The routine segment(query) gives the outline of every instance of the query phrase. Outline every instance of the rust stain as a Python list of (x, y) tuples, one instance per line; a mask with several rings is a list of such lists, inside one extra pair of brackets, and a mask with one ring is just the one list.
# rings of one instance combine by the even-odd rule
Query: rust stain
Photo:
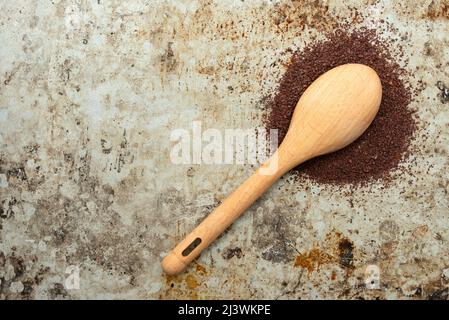
[(186, 284), (189, 289), (194, 289), (198, 287), (200, 285), (196, 278), (192, 275), (187, 275), (185, 279)]
[(294, 267), (301, 267), (307, 269), (309, 273), (313, 272), (314, 270), (318, 270), (320, 266), (324, 264), (329, 263), (333, 260), (331, 256), (325, 252), (324, 252), (317, 248), (314, 248), (308, 252), (297, 256), (295, 262)]
[(438, 1), (433, 0), (430, 4), (428, 8), (428, 10), (425, 16), (425, 18), (427, 18), (431, 20), (444, 19), (449, 19), (449, 4), (446, 0)]
[(196, 264), (195, 269), (179, 275), (173, 276), (164, 274), (165, 282), (165, 287), (161, 291), (159, 295), (159, 299), (186, 299), (195, 300), (199, 299), (199, 291), (202, 285), (202, 281), (207, 274), (207, 271), (205, 267), (199, 264)]
[(430, 228), (426, 225), (421, 225), (414, 229), (413, 234), (414, 237), (419, 238), (423, 237), (428, 233), (429, 229)]
[(165, 276), (166, 284), (171, 284), (176, 282), (180, 282), (180, 280), (178, 276), (167, 275), (163, 275)]
[(332, 271), (331, 277), (331, 281), (332, 279), (333, 281), (337, 279), (336, 278), (337, 275), (335, 271)]
[(313, 0), (293, 0), (279, 3), (274, 6), (274, 10), (270, 11), (270, 19), (273, 25), (280, 31), (284, 32), (291, 29), (304, 30), (307, 25), (318, 30), (329, 30), (335, 27), (337, 23), (337, 18), (332, 15), (329, 11), (329, 7), (325, 2)]
[[(311, 250), (296, 257), (294, 265), (296, 267), (301, 267), (308, 270), (309, 273), (316, 271), (323, 265), (331, 263), (338, 263), (340, 267), (344, 268), (347, 271), (351, 271), (354, 267), (353, 263), (354, 257), (353, 253), (354, 247), (353, 242), (337, 231), (332, 231), (326, 235), (325, 239), (321, 245), (317, 245)], [(330, 277), (333, 281), (336, 277), (335, 270)]]
[(201, 74), (210, 75), (214, 75), (216, 73), (216, 69), (215, 66), (207, 66), (203, 67), (201, 66), (199, 67), (198, 68), (198, 72)]
[(206, 275), (207, 275), (207, 272), (205, 267), (199, 264), (196, 265), (196, 270), (199, 274)]
[(177, 66), (178, 66), (178, 61), (172, 48), (173, 44), (172, 42), (168, 42), (167, 46), (164, 52), (159, 58), (162, 72), (173, 72), (175, 71)]

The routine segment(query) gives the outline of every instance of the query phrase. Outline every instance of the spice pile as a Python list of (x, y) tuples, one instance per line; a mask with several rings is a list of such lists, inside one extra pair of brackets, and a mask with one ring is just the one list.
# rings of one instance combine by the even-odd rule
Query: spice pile
[(301, 174), (305, 174), (314, 180), (322, 183), (345, 184), (361, 184), (377, 179), (388, 179), (391, 171), (397, 168), (400, 162), (408, 152), (409, 144), (416, 125), (413, 115), (413, 111), (408, 108), (412, 95), (411, 87), (405, 83), (406, 73), (393, 59), (387, 48), (379, 38), (374, 30), (360, 30), (352, 31), (339, 30), (327, 36), (326, 40), (317, 42), (294, 54), (272, 100), (269, 103), (270, 110), (266, 120), (267, 129), (278, 129), (281, 142), (287, 132), (292, 114), (299, 98), (309, 85), (319, 76), (330, 69), (342, 64), (351, 63), (361, 63), (372, 67), (378, 74), (381, 79), (383, 90), (382, 100), (378, 114), (371, 125), (363, 135), (356, 141), (340, 151), (313, 159), (292, 170)]

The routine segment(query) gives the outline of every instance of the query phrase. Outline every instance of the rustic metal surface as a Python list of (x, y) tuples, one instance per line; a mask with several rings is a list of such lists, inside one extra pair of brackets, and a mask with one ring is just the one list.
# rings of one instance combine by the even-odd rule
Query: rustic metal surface
[[(55, 0), (51, 1), (2, 1), (0, 20), (0, 169), (0, 298), (152, 298), (278, 298), (282, 299), (343, 298), (447, 298), (449, 282), (449, 192), (449, 104), (440, 102), (437, 80), (449, 85), (448, 0), (402, 1), (341, 1), (157, 1)], [(426, 87), (413, 102), (421, 125), (412, 145), (417, 149), (404, 166), (410, 169), (383, 189), (381, 184), (360, 188), (326, 186), (307, 181), (281, 180), (184, 274), (178, 277), (164, 277), (159, 264), (163, 255), (253, 170), (247, 166), (175, 165), (169, 161), (170, 131), (176, 128), (191, 128), (193, 120), (200, 120), (206, 128), (259, 127), (264, 111), (261, 99), (272, 92), (290, 55), (284, 51), (301, 47), (311, 35), (319, 35), (345, 20), (357, 27), (375, 27), (381, 18), (395, 26), (382, 35), (402, 40), (413, 86), (421, 79)], [(367, 289), (364, 283), (367, 265), (376, 265), (380, 270), (380, 289)], [(74, 268), (79, 268), (80, 288), (65, 285)]]

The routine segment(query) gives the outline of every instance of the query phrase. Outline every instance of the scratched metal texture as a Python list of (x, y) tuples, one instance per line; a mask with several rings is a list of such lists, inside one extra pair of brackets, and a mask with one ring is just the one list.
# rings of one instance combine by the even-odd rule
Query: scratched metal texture
[[(297, 1), (174, 1), (40, 0), (36, 1), (1, 1), (0, 8), (0, 299), (68, 299), (91, 298), (159, 299), (174, 298), (269, 298), (278, 299), (353, 298), (447, 299), (449, 287), (449, 202), (448, 196), (449, 106), (438, 99), (437, 80), (449, 84), (449, 4), (447, 0), (401, 1)], [(204, 128), (249, 128), (261, 126), (266, 109), (263, 98), (273, 93), (293, 49), (301, 48), (313, 35), (320, 36), (346, 20), (355, 28), (380, 26), (381, 18), (393, 26), (381, 36), (401, 40), (413, 87), (421, 80), (425, 86), (410, 107), (416, 108), (420, 127), (413, 140), (414, 154), (401, 165), (407, 169), (385, 187), (380, 183), (361, 188), (322, 185), (306, 180), (282, 179), (181, 276), (168, 278), (161, 272), (160, 261), (164, 255), (254, 169), (240, 165), (175, 165), (170, 162), (170, 132), (177, 128), (191, 129), (192, 121), (202, 121)], [(380, 270), (380, 287), (371, 291), (364, 286), (366, 266), (375, 264)], [(67, 285), (72, 266), (79, 268), (80, 288)]]

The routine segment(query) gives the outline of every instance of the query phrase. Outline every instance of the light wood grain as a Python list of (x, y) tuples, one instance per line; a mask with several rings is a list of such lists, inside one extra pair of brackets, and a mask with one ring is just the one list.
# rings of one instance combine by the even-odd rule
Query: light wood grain
[[(327, 72), (314, 81), (300, 98), (296, 107), (285, 139), (271, 158), (263, 167), (276, 168), (268, 175), (263, 169), (259, 169), (230, 195), (182, 241), (162, 260), (162, 268), (168, 274), (172, 275), (182, 272), (190, 262), (194, 259), (244, 212), (280, 177), (292, 168), (311, 158), (338, 150), (346, 146), (355, 140), (368, 128), (378, 111), (382, 95), (382, 89), (380, 79), (374, 70), (364, 65), (358, 64), (347, 64), (335, 68)], [(193, 248), (187, 255), (185, 249), (189, 247)]]

